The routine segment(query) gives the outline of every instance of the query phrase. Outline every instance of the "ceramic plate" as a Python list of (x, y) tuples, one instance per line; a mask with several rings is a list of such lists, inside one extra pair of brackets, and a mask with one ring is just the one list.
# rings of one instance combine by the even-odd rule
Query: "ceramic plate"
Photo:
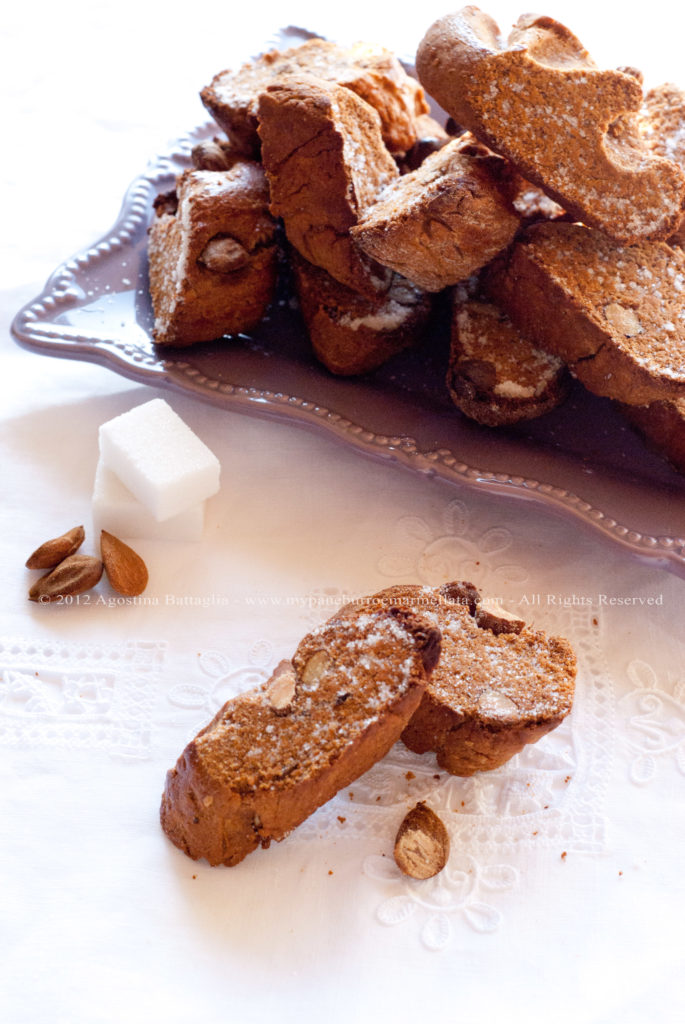
[(172, 189), (175, 176), (189, 165), (191, 146), (217, 129), (208, 123), (182, 137), (155, 158), (127, 191), (119, 218), (105, 238), (57, 268), (41, 294), (18, 313), (11, 328), (18, 343), (34, 352), (98, 363), (136, 381), (187, 393), (225, 408), (293, 422), (328, 432), (361, 452), (392, 460), (423, 473), (514, 498), (526, 499), (575, 518), (629, 548), (635, 555), (685, 576), (685, 480), (645, 446), (608, 402), (577, 388), (563, 407), (531, 423), (497, 431), (476, 425), (459, 414), (450, 403), (444, 384), (448, 332), (438, 326), (420, 350), (402, 354), (373, 375), (344, 380), (328, 374), (311, 356), (299, 314), (285, 294), (255, 333), (172, 351), (156, 348), (151, 339), (152, 316), (147, 285), (146, 234), (156, 194)]

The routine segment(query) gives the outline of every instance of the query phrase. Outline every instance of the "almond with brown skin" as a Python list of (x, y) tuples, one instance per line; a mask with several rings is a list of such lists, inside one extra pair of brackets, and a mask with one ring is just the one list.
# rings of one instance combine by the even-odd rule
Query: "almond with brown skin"
[(66, 558), (74, 554), (83, 542), (86, 534), (83, 525), (74, 528), (57, 537), (47, 541), (41, 545), (30, 555), (25, 564), (28, 569), (45, 569), (55, 567)]
[(107, 577), (113, 589), (124, 596), (139, 596), (145, 589), (148, 582), (148, 571), (144, 561), (134, 550), (109, 532), (102, 530), (101, 535), (101, 553)]
[(415, 879), (428, 879), (439, 873), (446, 865), (449, 855), (450, 843), (448, 833), (441, 819), (424, 802), (419, 802), (406, 816), (400, 825), (395, 842), (394, 857), (398, 866), (403, 873)]
[(29, 591), (29, 600), (41, 603), (46, 603), (72, 596), (77, 596), (89, 590), (99, 582), (104, 567), (98, 558), (91, 556), (75, 554), (63, 559), (58, 566), (35, 582)]

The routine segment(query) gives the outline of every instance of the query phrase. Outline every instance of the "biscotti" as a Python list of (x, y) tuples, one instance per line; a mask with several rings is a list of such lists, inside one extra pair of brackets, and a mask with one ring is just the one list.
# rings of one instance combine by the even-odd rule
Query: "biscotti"
[(371, 298), (389, 288), (390, 272), (365, 256), (354, 243), (349, 231), (383, 188), (399, 174), (396, 164), (383, 143), (379, 116), (374, 109), (347, 88), (310, 77), (279, 79), (260, 94), (258, 112), (263, 164), (269, 181), (272, 214), (282, 218), (288, 240), (306, 260), (325, 270), (340, 283)]
[(638, 406), (661, 400), (673, 401), (685, 396), (685, 255), (681, 249), (657, 241), (622, 247), (599, 232), (579, 225), (559, 222), (532, 225), (515, 245), (507, 261), (495, 261), (493, 272), (486, 277), (486, 286), (494, 301), (507, 313), (519, 330), (535, 344), (561, 358), (584, 385), (594, 393)]
[(159, 345), (187, 345), (249, 330), (262, 319), (273, 297), (277, 274), (276, 224), (268, 211), (268, 193), (264, 172), (258, 163), (240, 160), (225, 171), (188, 170), (179, 177), (174, 193), (161, 197), (156, 204), (157, 215), (150, 228), (148, 247), (150, 290), (154, 314), (154, 340)]
[(655, 402), (645, 406), (621, 404), (621, 411), (628, 420), (647, 441), (648, 445), (667, 459), (680, 473), (685, 473), (685, 400), (677, 400), (673, 402), (663, 401)]
[(271, 51), (244, 65), (236, 71), (227, 70), (219, 73), (201, 93), (202, 102), (226, 133), (237, 151), (253, 156), (259, 153), (257, 105), (259, 96), (275, 79), (286, 76), (310, 75), (350, 89), (379, 113), (383, 141), (390, 152), (399, 154), (408, 151), (420, 136), (420, 118), (430, 112), (420, 84), (408, 75), (396, 57), (384, 47), (361, 43), (346, 48), (324, 39), (313, 39), (283, 51)]
[[(666, 83), (651, 90), (646, 94), (639, 116), (639, 126), (642, 137), (650, 151), (677, 163), (681, 169), (685, 169), (685, 91), (670, 83)], [(685, 245), (685, 214), (669, 239), (672, 244)]]
[(338, 282), (323, 270), (309, 263), (293, 251), (290, 255), (296, 294), (315, 357), (331, 372), (337, 375), (356, 375), (373, 371), (399, 352), (420, 342), (431, 313), (431, 297), (419, 288), (397, 274), (393, 274), (388, 292), (372, 300), (351, 290)]
[(504, 193), (487, 161), (462, 153), (460, 140), (456, 139), (427, 157), (417, 169), (390, 183), (360, 217), (357, 225), (351, 228), (352, 237), (369, 256), (394, 270), (426, 290), (436, 292), (455, 284), (477, 271), (511, 243), (521, 221)]
[(350, 616), (344, 621), (333, 620), (304, 637), (290, 662), (281, 663), (269, 681), (258, 689), (231, 699), (186, 748), (168, 776), (161, 807), (161, 823), (169, 838), (192, 859), (205, 858), (212, 864), (235, 865), (256, 848), (282, 839), (317, 808), (379, 760), (397, 740), (422, 698), (428, 677), (439, 657), (440, 633), (431, 623), (407, 610), (389, 605)]
[(452, 319), (450, 356), (446, 381), (449, 393), (456, 406), (467, 416), (487, 426), (500, 426), (539, 416), (560, 404), (568, 394), (569, 376), (562, 360), (536, 347), (517, 331), (507, 316), (493, 304), (477, 300), (455, 303)]
[(573, 217), (625, 243), (669, 237), (681, 221), (685, 193), (685, 174), (672, 162), (652, 153), (640, 138), (636, 116), (643, 100), (640, 83), (631, 73), (599, 70), (580, 42), (567, 28), (547, 16), (522, 15), (505, 43), (494, 20), (475, 7), (468, 7), (442, 18), (429, 29), (418, 48), (415, 68), (425, 88), (458, 123), (470, 129), (480, 140), (511, 161), (525, 178), (538, 185)]
[(568, 641), (528, 628), (522, 619), (496, 605), (486, 604), (474, 584), (454, 581), (435, 588), (409, 585), (392, 587), (369, 598), (361, 607), (383, 608), (389, 606), (406, 607), (432, 623), (442, 634), (441, 658), (431, 676), (423, 700), (402, 734), (402, 741), (415, 753), (435, 752), (439, 766), (452, 774), (466, 776), (500, 766), (530, 742), (534, 742), (559, 725), (572, 708), (577, 666), (574, 653)]

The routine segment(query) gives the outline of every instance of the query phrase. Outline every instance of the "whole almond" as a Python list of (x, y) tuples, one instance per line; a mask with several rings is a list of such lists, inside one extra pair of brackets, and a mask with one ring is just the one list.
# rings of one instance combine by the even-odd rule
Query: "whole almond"
[(106, 574), (113, 589), (124, 596), (139, 596), (145, 589), (148, 582), (148, 571), (144, 561), (134, 550), (109, 532), (102, 530), (101, 535), (101, 553)]
[(296, 692), (297, 681), (291, 661), (285, 660), (280, 662), (268, 682), (266, 691), (269, 704), (272, 710), (278, 714), (285, 714), (289, 711)]
[(83, 525), (74, 528), (57, 537), (47, 541), (39, 546), (30, 556), (25, 564), (28, 569), (45, 569), (55, 567), (66, 558), (74, 554), (83, 542), (86, 534)]
[(103, 566), (99, 559), (92, 556), (74, 554), (62, 560), (58, 566), (35, 582), (29, 591), (29, 599), (36, 602), (45, 603), (58, 600), (62, 598), (79, 595), (89, 590), (99, 582), (103, 571)]
[(394, 857), (398, 866), (403, 873), (415, 879), (427, 879), (432, 877), (444, 868), (449, 856), (450, 843), (447, 831), (441, 819), (424, 802), (420, 802), (404, 817), (397, 834), (394, 850)]

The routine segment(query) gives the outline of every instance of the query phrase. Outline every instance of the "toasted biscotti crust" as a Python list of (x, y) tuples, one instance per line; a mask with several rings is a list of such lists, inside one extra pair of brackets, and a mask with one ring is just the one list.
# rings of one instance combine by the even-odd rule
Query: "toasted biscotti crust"
[[(649, 91), (645, 96), (638, 120), (640, 132), (645, 143), (651, 152), (674, 162), (685, 171), (685, 91), (670, 83), (666, 83)], [(683, 216), (669, 240), (671, 244), (685, 245), (685, 216)]]
[(417, 169), (391, 182), (351, 229), (352, 236), (367, 255), (396, 271), (426, 290), (436, 292), (455, 284), (477, 271), (510, 244), (520, 224), (520, 219), (502, 190), (487, 160), (462, 153), (460, 140), (456, 139), (425, 159)]
[(667, 238), (680, 222), (685, 198), (685, 176), (675, 164), (651, 153), (640, 138), (636, 117), (642, 101), (641, 85), (633, 75), (618, 71), (600, 71), (572, 32), (551, 18), (522, 15), (505, 44), (494, 21), (475, 7), (468, 7), (438, 20), (427, 32), (416, 53), (417, 74), (424, 87), (454, 119), (499, 153), (511, 160), (524, 177), (537, 184), (577, 220), (600, 229), (620, 242)]
[(423, 90), (417, 81), (409, 76), (395, 56), (385, 48), (360, 42), (347, 48), (326, 40), (314, 39), (284, 51), (273, 50), (246, 64), (236, 71), (226, 70), (218, 73), (200, 93), (203, 103), (228, 136), (235, 150), (254, 157), (259, 153), (257, 108), (259, 95), (277, 78), (289, 75), (293, 76), (310, 75), (348, 88), (375, 109), (379, 114), (383, 139), (390, 152), (399, 154), (408, 151), (420, 136), (420, 118), (430, 112)]
[(360, 252), (349, 234), (363, 212), (376, 198), (381, 189), (399, 174), (396, 164), (383, 144), (378, 113), (345, 87), (303, 76), (276, 81), (260, 95), (258, 111), (263, 163), (270, 184), (272, 213), (283, 218), (287, 239), (305, 259), (325, 270), (342, 284), (371, 298), (386, 290), (390, 282), (390, 272)]
[(628, 404), (639, 405), (685, 397), (685, 321), (682, 316), (685, 293), (685, 253), (662, 242), (647, 242), (621, 247), (599, 232), (575, 224), (547, 223), (531, 226), (513, 248), (508, 261), (496, 261), (484, 284), (492, 298), (510, 317), (519, 330), (535, 344), (561, 358), (584, 385), (593, 392)]
[(268, 189), (262, 168), (255, 162), (240, 160), (224, 171), (188, 170), (178, 178), (175, 195), (162, 198), (150, 229), (148, 247), (150, 290), (155, 318), (153, 339), (160, 345), (188, 345), (250, 330), (262, 319), (273, 297), (277, 273), (276, 225), (268, 210)]
[(323, 270), (309, 263), (293, 250), (291, 260), (296, 293), (315, 356), (332, 373), (339, 375), (355, 375), (373, 371), (399, 352), (420, 342), (431, 313), (431, 297), (404, 278), (394, 274), (389, 289), (384, 295), (369, 299), (341, 285)]
[(493, 304), (477, 300), (455, 303), (452, 320), (450, 356), (446, 383), (454, 404), (466, 415), (486, 426), (501, 426), (540, 416), (561, 403), (568, 393), (569, 376), (562, 361), (534, 346), (518, 332), (506, 315)]
[(395, 742), (421, 700), (427, 680), (439, 657), (440, 633), (432, 624), (408, 611), (388, 606), (349, 617), (345, 622), (332, 621), (309, 634), (300, 642), (291, 663), (283, 662), (265, 686), (230, 700), (186, 748), (168, 775), (161, 807), (161, 826), (172, 841), (192, 859), (205, 858), (212, 864), (234, 865), (259, 846), (282, 839), (317, 808), (379, 760)]
[(404, 585), (389, 588), (366, 600), (362, 607), (384, 607), (388, 605), (407, 608), (433, 623), (442, 633), (441, 655), (420, 705), (402, 734), (402, 741), (415, 753), (435, 752), (439, 766), (452, 774), (464, 776), (500, 766), (524, 747), (558, 726), (571, 709), (575, 687), (576, 659), (568, 641), (528, 628), (520, 618), (483, 605), (478, 590), (468, 582), (451, 582), (436, 588)]

